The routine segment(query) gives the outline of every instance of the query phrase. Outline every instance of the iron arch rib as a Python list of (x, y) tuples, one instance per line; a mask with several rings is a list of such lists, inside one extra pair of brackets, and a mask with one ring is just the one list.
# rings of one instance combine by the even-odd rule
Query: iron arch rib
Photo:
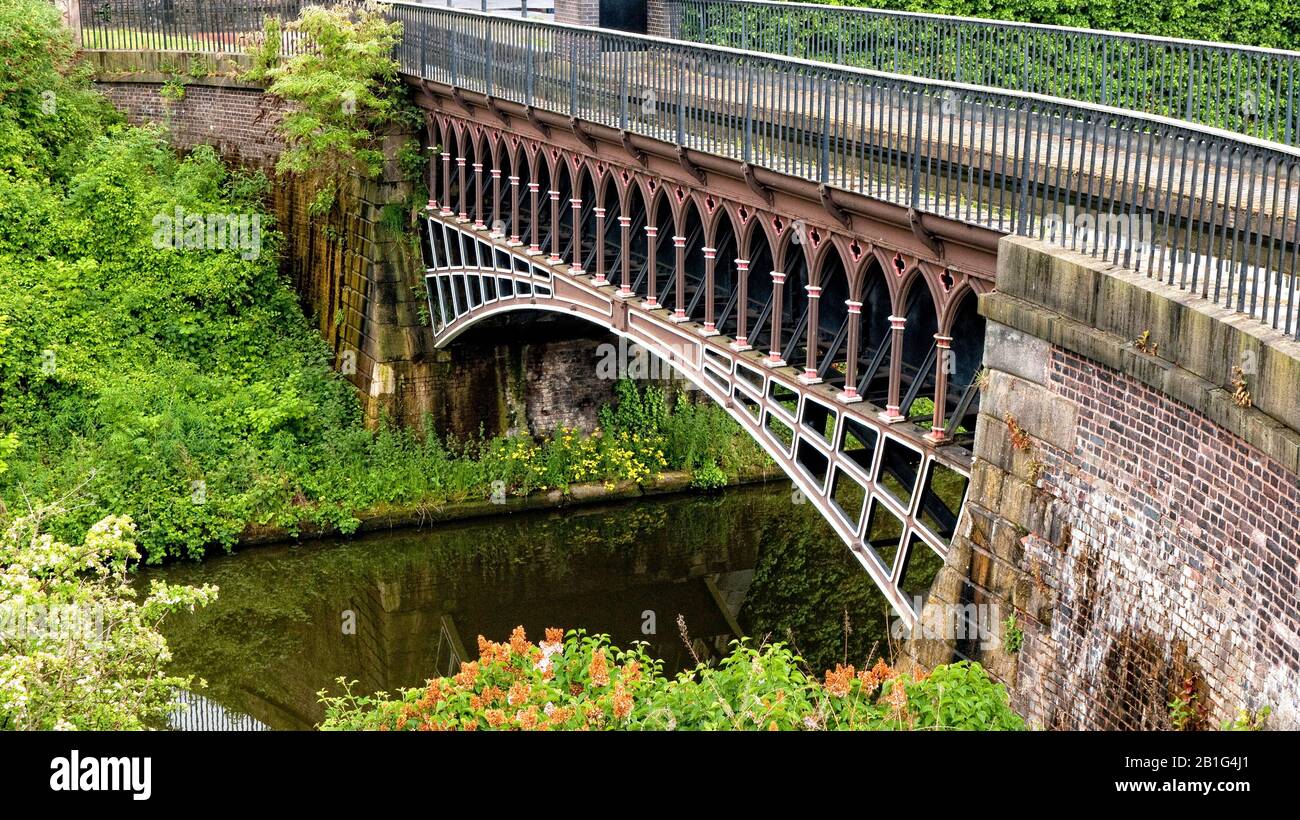
[[(436, 347), (445, 347), (475, 324), (498, 314), (520, 311), (549, 311), (579, 317), (641, 346), (668, 364), (729, 414), (769, 455), (796, 486), (791, 504), (811, 504), (859, 560), (905, 622), (914, 624), (919, 611), (904, 590), (909, 557), (916, 550), (929, 550), (945, 558), (952, 529), (937, 523), (959, 515), (970, 470), (970, 456), (963, 449), (929, 447), (918, 430), (881, 423), (870, 405), (839, 402), (829, 385), (801, 383), (796, 371), (765, 366), (758, 351), (736, 351), (726, 336), (705, 333), (703, 325), (671, 321), (671, 309), (648, 309), (618, 295), (618, 288), (521, 250), (481, 229), (430, 212), (425, 215), (426, 286)], [(961, 498), (947, 500), (947, 515), (935, 516), (932, 511), (942, 505), (931, 488), (938, 474), (961, 485)], [(899, 525), (883, 534), (872, 526), (883, 510)], [(882, 538), (896, 546), (892, 551), (882, 549)], [(893, 558), (887, 562), (879, 556), (891, 551)]]

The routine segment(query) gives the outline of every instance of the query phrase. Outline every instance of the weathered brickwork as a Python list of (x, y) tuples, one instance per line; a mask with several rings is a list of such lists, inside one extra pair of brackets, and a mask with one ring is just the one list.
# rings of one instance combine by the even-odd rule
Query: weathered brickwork
[(163, 96), (161, 83), (129, 82), (100, 82), (97, 87), (134, 125), (148, 122), (162, 125), (167, 132), (172, 145), (184, 151), (201, 144), (213, 145), (222, 156), (242, 165), (266, 169), (272, 166), (283, 148), (275, 127), (284, 111), (280, 103), (257, 88), (190, 84), (185, 86), (183, 98), (177, 100)]
[(647, 33), (652, 36), (665, 37), (672, 37), (671, 15), (667, 6), (662, 0), (647, 0)]
[[(988, 319), (974, 458), (965, 511), (920, 617), (926, 629), (902, 644), (908, 661), (927, 668), (959, 657), (977, 660), (1010, 688), (1014, 707), (1040, 728), (1165, 729), (1174, 726), (1170, 702), (1192, 691), (1192, 725), (1215, 729), (1243, 708), (1271, 707), (1273, 728), (1300, 728), (1300, 475), (1294, 449), (1297, 431), (1280, 396), (1289, 391), (1300, 346), (1246, 324), (1233, 324), (1165, 287), (1032, 240), (1004, 239), (999, 251), (998, 291), (980, 297), (980, 313)], [(1264, 401), (1246, 408), (1233, 401), (1226, 363), (1254, 361), (1248, 384)], [(974, 637), (940, 629), (954, 614), (975, 612), (996, 634)], [(1132, 341), (1154, 327), (1160, 356)], [(1024, 638), (1017, 652), (1007, 639)]]
[(1169, 702), (1189, 678), (1216, 726), (1242, 706), (1272, 705), (1278, 723), (1300, 726), (1300, 531), (1300, 482), (1276, 463), (1202, 416), (1129, 377), (1054, 347), (1049, 370), (1049, 389), (1078, 406), (1075, 446), (1070, 452), (1041, 441), (1034, 446), (1044, 464), (1039, 491), (1049, 497), (1059, 522), (1055, 542), (1034, 531), (1022, 538), (1024, 552), (1018, 568), (1047, 589), (1053, 602), (1050, 620), (1028, 629), (1015, 680), (1016, 701), (1028, 718), (1044, 726), (1149, 730), (1169, 725)]
[[(1014, 706), (1033, 724), (1046, 728), (1169, 729), (1169, 704), (1189, 681), (1205, 711), (1203, 724), (1215, 728), (1242, 708), (1272, 707), (1272, 726), (1300, 727), (1300, 478), (1203, 415), (1127, 375), (1056, 346), (1041, 345), (1041, 384), (993, 367), (983, 394), (976, 455), (967, 507), (946, 566), (931, 591), (923, 618), (935, 622), (958, 607), (988, 607), (986, 622), (999, 624), (993, 641), (922, 639), (908, 641), (904, 652), (922, 667), (960, 657), (978, 660), (1011, 689)], [(1011, 614), (1025, 636), (1017, 654), (1006, 652), (1004, 619)], [(1017, 364), (1028, 364), (1034, 351), (1020, 347)]]
[(599, 25), (600, 13), (600, 5), (599, 0), (555, 0), (555, 22), (583, 26), (594, 27)]

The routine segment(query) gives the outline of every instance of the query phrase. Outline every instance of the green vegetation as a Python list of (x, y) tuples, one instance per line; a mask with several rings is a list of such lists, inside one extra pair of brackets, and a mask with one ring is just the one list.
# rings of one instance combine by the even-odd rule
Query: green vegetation
[(1024, 631), (1018, 625), (1016, 617), (1013, 613), (1007, 617), (1003, 624), (1004, 631), (1003, 640), (1003, 644), (1005, 651), (1009, 654), (1017, 654), (1023, 646), (1024, 638)]
[(1240, 707), (1236, 716), (1232, 719), (1224, 721), (1221, 727), (1223, 731), (1263, 731), (1272, 710), (1270, 706), (1265, 705), (1256, 710), (1251, 710), (1245, 707)]
[[(125, 513), (136, 522), (140, 547), (151, 562), (170, 556), (200, 556), (209, 545), (232, 546), (250, 524), (295, 529), (307, 523), (351, 531), (361, 510), (392, 504), (430, 504), (491, 495), (497, 481), (516, 494), (581, 481), (645, 481), (664, 468), (697, 469), (712, 461), (731, 473), (762, 458), (756, 447), (742, 443), (722, 409), (670, 401), (660, 392), (622, 388), (625, 401), (606, 415), (605, 432), (592, 438), (561, 430), (547, 443), (527, 437), (449, 443), (423, 430), (364, 430), (355, 390), (332, 371), (330, 350), (308, 324), (276, 264), (280, 240), (262, 206), (269, 184), (263, 175), (228, 171), (207, 147), (177, 159), (157, 130), (121, 127), (114, 112), (93, 92), (52, 7), (37, 0), (4, 0), (0, 7), (0, 41), (15, 44), (15, 56), (0, 63), (0, 461), (0, 500), (49, 502), (84, 484), (83, 502), (48, 516), (47, 525), (60, 540), (77, 544), (104, 515)], [(260, 219), (256, 242), (215, 246), (210, 214)]]
[(548, 628), (545, 641), (533, 646), (519, 626), (504, 644), (479, 638), (479, 659), (463, 664), (458, 675), (431, 680), (426, 688), (406, 690), (395, 696), (354, 694), (353, 685), (341, 679), (345, 693), (336, 697), (319, 693), (328, 715), (321, 728), (396, 730), (474, 729), (779, 730), (1023, 730), (1023, 722), (1010, 708), (1005, 687), (990, 680), (981, 667), (964, 662), (938, 667), (929, 676), (901, 674), (882, 661), (860, 672), (852, 666), (838, 665), (820, 680), (804, 672), (802, 660), (783, 644), (734, 643), (732, 652), (715, 666), (702, 665), (669, 680), (640, 644), (626, 651), (611, 645), (608, 637)]
[(375, 132), (390, 125), (412, 125), (419, 122), (418, 112), (406, 100), (392, 53), (401, 38), (402, 24), (388, 21), (380, 9), (341, 5), (330, 8), (308, 5), (287, 31), (304, 36), (314, 47), (278, 63), (280, 23), (268, 18), (261, 45), (255, 52), (250, 78), (270, 80), (269, 93), (293, 103), (279, 126), (287, 145), (277, 164), (278, 171), (301, 175), (316, 188), (311, 211), (320, 215), (332, 209), (337, 199), (338, 181), (355, 176), (374, 178), (380, 174), (384, 157)]
[(134, 526), (129, 518), (108, 516), (92, 526), (78, 545), (63, 543), (42, 530), (44, 521), (60, 509), (47, 506), (14, 518), (0, 517), (0, 592), (0, 730), (129, 730), (161, 726), (172, 707), (174, 690), (190, 685), (190, 680), (163, 672), (172, 655), (158, 627), (169, 615), (207, 604), (216, 597), (216, 587), (172, 586), (156, 580), (141, 601), (128, 583), (128, 563), (141, 558), (133, 542)]
[(1149, 34), (1168, 37), (1197, 39), (1290, 49), (1300, 49), (1300, 4), (1293, 0), (1235, 0), (1231, 4), (1210, 0), (1164, 0), (1155, 4), (1118, 0), (1087, 2), (1080, 0), (807, 0), (831, 4), (994, 19)]

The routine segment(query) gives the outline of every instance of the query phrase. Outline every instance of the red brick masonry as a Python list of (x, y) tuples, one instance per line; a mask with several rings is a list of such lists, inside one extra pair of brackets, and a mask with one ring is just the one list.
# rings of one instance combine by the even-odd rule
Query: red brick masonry
[(1205, 723), (1214, 729), (1241, 706), (1271, 705), (1275, 728), (1300, 724), (1300, 479), (1198, 413), (1129, 377), (1055, 346), (1047, 375), (1051, 391), (1079, 405), (1075, 451), (1069, 454), (1042, 442), (1043, 486), (1067, 525), (1057, 544), (1033, 534), (1024, 538), (1023, 570), (1056, 593), (1051, 622), (1027, 631), (1015, 683), (1017, 706), (1030, 720), (1045, 727), (1147, 729), (1168, 726), (1170, 696), (1190, 677), (1201, 701), (1210, 707)]

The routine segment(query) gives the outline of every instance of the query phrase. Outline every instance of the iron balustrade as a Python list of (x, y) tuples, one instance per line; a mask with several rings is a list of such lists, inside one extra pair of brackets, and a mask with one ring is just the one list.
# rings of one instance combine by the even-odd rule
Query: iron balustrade
[(1172, 117), (1295, 145), (1300, 138), (1296, 96), (1300, 53), (1284, 50), (1065, 27), (864, 8), (755, 0), (663, 0), (671, 38), (849, 65), (900, 74), (1029, 92)]
[[(1297, 244), (1300, 239), (1300, 151), (1291, 146), (1149, 113), (940, 79), (925, 79), (795, 57), (406, 2), (386, 3), (391, 17), (404, 25), (397, 57), (405, 73), (738, 160), (953, 220), (1054, 241), (1148, 274), (1300, 338), (1296, 285)], [(252, 0), (219, 6), (183, 0), (80, 0), (83, 43), (117, 48), (233, 51), (255, 42), (262, 16), (292, 17), (303, 4), (292, 0)], [(283, 52), (293, 54), (307, 45), (287, 31)], [(1225, 45), (1225, 53), (1252, 52)]]
[[(266, 17), (286, 22), (297, 18), (302, 8), (313, 4), (304, 0), (240, 0), (236, 2), (201, 2), (197, 0), (72, 0), (78, 4), (81, 46), (87, 49), (142, 51), (146, 50), (236, 54), (251, 51), (262, 35)], [(284, 54), (296, 54), (302, 45), (298, 38), (284, 36), (282, 50)]]
[(512, 19), (398, 2), (390, 5), (405, 31), (398, 55), (403, 73), (712, 153), (959, 221), (1053, 241), (1150, 275), (1297, 336), (1296, 260), (1300, 206), (1300, 151), (1285, 145), (1162, 117), (1021, 92), (995, 90), (954, 82), (918, 79), (801, 59), (560, 24)]
[[(77, 5), (81, 45), (85, 49), (138, 51), (149, 50), (233, 54), (248, 53), (262, 41), (266, 19), (272, 18), (284, 24), (296, 19), (307, 5), (365, 5), (361, 0), (239, 0), (235, 2), (207, 2), (203, 0), (71, 0)], [(426, 0), (446, 7), (525, 17), (554, 18), (554, 0)], [(282, 31), (281, 53), (292, 55), (303, 50), (303, 39)]]

